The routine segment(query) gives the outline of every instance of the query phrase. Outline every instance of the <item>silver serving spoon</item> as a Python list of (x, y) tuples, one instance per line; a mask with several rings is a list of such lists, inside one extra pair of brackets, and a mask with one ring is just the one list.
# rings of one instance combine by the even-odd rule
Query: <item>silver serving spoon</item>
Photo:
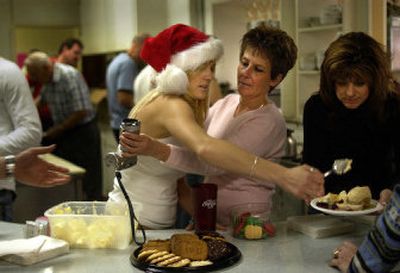
[(342, 175), (342, 174), (346, 173), (351, 170), (352, 159), (339, 159), (335, 160), (332, 166), (332, 169), (324, 173), (324, 177), (326, 177), (334, 173), (338, 175)]

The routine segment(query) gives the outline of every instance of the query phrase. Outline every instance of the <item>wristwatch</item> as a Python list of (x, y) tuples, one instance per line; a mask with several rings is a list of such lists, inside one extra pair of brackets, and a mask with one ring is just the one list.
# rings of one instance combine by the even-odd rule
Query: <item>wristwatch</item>
[(6, 176), (7, 178), (12, 177), (14, 176), (15, 162), (15, 156), (13, 155), (9, 155), (4, 157), (5, 162)]

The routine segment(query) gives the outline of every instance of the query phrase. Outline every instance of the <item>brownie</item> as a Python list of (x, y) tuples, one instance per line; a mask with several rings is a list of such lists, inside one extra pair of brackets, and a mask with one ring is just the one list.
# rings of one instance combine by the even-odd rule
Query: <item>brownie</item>
[(223, 240), (216, 238), (218, 239), (206, 239), (204, 240), (206, 243), (208, 247), (208, 259), (212, 261), (215, 261), (220, 259), (229, 255), (231, 251), (227, 243)]

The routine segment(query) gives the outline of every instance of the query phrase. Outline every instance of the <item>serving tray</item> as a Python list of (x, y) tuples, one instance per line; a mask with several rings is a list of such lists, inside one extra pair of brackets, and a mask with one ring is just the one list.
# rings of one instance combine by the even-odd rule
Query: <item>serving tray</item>
[(138, 247), (130, 256), (130, 260), (133, 266), (144, 271), (154, 273), (159, 273), (182, 272), (208, 272), (223, 269), (229, 267), (233, 265), (241, 260), (242, 255), (239, 249), (231, 243), (227, 242), (227, 246), (230, 250), (230, 254), (224, 257), (213, 262), (213, 264), (205, 266), (191, 267), (188, 266), (176, 268), (170, 267), (162, 267), (151, 264), (138, 261), (137, 258), (142, 248), (143, 247)]

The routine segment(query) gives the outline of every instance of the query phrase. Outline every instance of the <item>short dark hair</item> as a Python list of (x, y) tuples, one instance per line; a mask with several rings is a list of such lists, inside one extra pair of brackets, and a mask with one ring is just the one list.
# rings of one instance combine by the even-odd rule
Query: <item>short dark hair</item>
[(267, 26), (263, 23), (245, 33), (241, 41), (240, 58), (242, 57), (246, 49), (250, 49), (254, 51), (254, 53), (259, 54), (270, 61), (271, 65), (271, 78), (274, 79), (281, 73), (283, 79), (289, 70), (294, 67), (297, 57), (297, 47), (291, 37), (283, 30), (276, 28)]
[(60, 46), (58, 52), (58, 54), (62, 54), (60, 53), (62, 52), (64, 47), (68, 47), (66, 48), (70, 49), (72, 48), (74, 44), (76, 44), (82, 49), (84, 48), (83, 44), (79, 39), (75, 38), (69, 38), (65, 40), (60, 44)]

